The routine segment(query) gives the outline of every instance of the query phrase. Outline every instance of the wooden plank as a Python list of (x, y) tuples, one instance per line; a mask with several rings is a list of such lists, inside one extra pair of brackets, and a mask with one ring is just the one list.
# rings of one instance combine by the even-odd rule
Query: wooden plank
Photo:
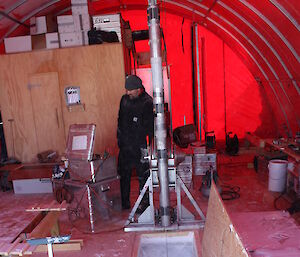
[(37, 214), (31, 222), (26, 226), (22, 232), (23, 233), (27, 233), (27, 234), (31, 233), (34, 229), (41, 221), (46, 215), (46, 213), (44, 212), (39, 212), (41, 213), (37, 213)]
[(231, 220), (219, 194), (214, 183), (213, 184), (210, 191), (210, 195), (207, 214), (202, 243), (202, 257), (222, 256), (231, 257), (249, 257), (249, 256), (241, 241), (239, 236)]
[[(57, 244), (53, 244), (53, 252), (70, 251), (76, 251), (81, 250), (81, 245), (78, 241), (78, 243), (69, 243)], [(47, 245), (40, 245), (33, 251), (36, 252), (47, 252)]]
[(65, 211), (67, 208), (67, 204), (65, 200), (60, 204), (55, 200), (53, 200), (48, 206), (46, 205), (43, 206), (35, 205), (34, 206), (30, 208), (25, 210), (25, 211), (30, 212), (49, 211)]
[(29, 249), (30, 245), (27, 243), (20, 243), (18, 244), (11, 250), (9, 254), (12, 255), (16, 255), (23, 256), (26, 250)]
[(11, 243), (4, 243), (1, 245), (0, 254), (0, 255), (4, 255), (8, 256), (13, 249), (19, 244), (20, 240), (21, 239), (16, 240), (15, 242)]
[(30, 247), (29, 248), (25, 250), (23, 254), (26, 255), (32, 255), (35, 250), (37, 246), (35, 245), (30, 245)]
[(56, 223), (59, 217), (61, 212), (59, 211), (50, 211), (52, 212), (48, 212), (46, 216), (33, 230), (29, 235), (29, 238), (41, 238), (49, 236), (51, 236), (51, 230), (52, 228)]

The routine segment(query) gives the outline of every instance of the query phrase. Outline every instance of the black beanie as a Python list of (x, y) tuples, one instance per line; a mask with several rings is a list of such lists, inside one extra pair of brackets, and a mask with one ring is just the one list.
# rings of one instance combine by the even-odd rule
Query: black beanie
[(126, 89), (129, 90), (133, 90), (141, 88), (143, 88), (142, 81), (138, 76), (134, 75), (130, 75), (126, 77), (125, 86)]

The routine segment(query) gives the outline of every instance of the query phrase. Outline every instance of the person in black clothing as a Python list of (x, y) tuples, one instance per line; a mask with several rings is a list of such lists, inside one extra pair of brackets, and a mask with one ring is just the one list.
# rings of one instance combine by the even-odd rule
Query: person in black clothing
[[(131, 75), (126, 78), (125, 86), (126, 94), (121, 97), (118, 121), (117, 137), (119, 149), (118, 166), (118, 172), (121, 178), (120, 181), (121, 186), (122, 208), (125, 209), (130, 209), (130, 184), (132, 169), (135, 168), (139, 183), (139, 188), (141, 191), (149, 175), (149, 160), (144, 158), (147, 153), (147, 135), (149, 138), (149, 142), (151, 142), (153, 135), (154, 125), (153, 102), (152, 97), (147, 94), (140, 78), (134, 75)], [(143, 201), (143, 205), (147, 204), (147, 194)]]

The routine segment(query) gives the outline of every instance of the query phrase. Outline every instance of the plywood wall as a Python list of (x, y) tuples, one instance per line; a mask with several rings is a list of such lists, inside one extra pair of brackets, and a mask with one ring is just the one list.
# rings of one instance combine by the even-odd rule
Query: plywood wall
[[(31, 88), (38, 85), (30, 85), (30, 78), (49, 73), (58, 73), (59, 94), (62, 110), (57, 112), (57, 107), (49, 112), (56, 111), (58, 119), (62, 118), (62, 124), (64, 128), (64, 133), (58, 133), (53, 125), (49, 133), (53, 133), (65, 143), (55, 149), (61, 154), (63, 153), (69, 125), (75, 123), (96, 123), (96, 131), (95, 152), (101, 153), (105, 150), (116, 153), (116, 135), (117, 117), (120, 99), (124, 91), (124, 83), (125, 77), (122, 44), (116, 43), (91, 46), (39, 51), (19, 54), (5, 55), (0, 58), (0, 107), (4, 124), (4, 130), (9, 157), (15, 157), (24, 162), (34, 161), (39, 150), (39, 142), (41, 138), (38, 126), (35, 119), (37, 110), (33, 106), (43, 106), (43, 99), (51, 96), (43, 95), (32, 98)], [(68, 86), (80, 86), (81, 100), (84, 108), (74, 108), (70, 111), (67, 107), (65, 102), (64, 89)], [(33, 101), (42, 101), (37, 105), (33, 105)], [(43, 136), (47, 138), (47, 133)]]
[(232, 257), (249, 257), (249, 255), (242, 243), (240, 238), (234, 226), (222, 201), (220, 196), (214, 183), (212, 183), (209, 200), (205, 226), (203, 235), (202, 246), (202, 257), (217, 257), (221, 256)]

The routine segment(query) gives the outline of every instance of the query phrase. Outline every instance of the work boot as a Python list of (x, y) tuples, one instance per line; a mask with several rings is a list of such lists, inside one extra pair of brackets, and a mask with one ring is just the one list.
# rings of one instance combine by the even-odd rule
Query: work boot
[(131, 208), (130, 202), (128, 201), (127, 201), (123, 203), (122, 201), (122, 208), (123, 210), (127, 210)]

